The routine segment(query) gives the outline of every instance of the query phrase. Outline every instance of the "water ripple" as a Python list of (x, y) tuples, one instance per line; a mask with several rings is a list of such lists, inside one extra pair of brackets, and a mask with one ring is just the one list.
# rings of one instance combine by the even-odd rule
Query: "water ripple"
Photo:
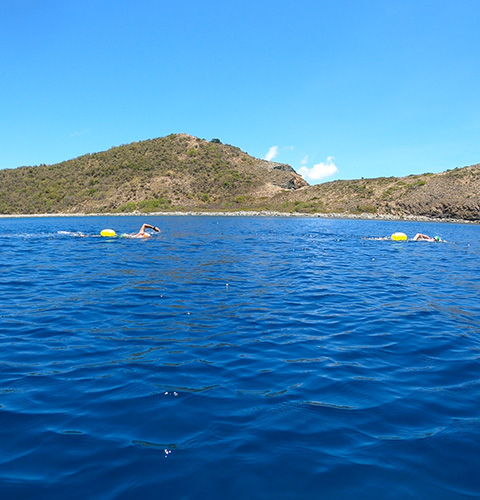
[[(407, 499), (427, 498), (448, 499), (480, 497), (478, 449), (480, 384), (479, 227), (474, 225), (432, 224), (422, 229), (413, 223), (315, 219), (216, 217), (150, 218), (163, 232), (148, 242), (97, 237), (102, 227), (115, 227), (120, 232), (135, 232), (144, 218), (86, 217), (0, 220), (0, 354), (0, 422), (2, 433), (0, 492), (3, 498), (154, 498), (160, 495), (175, 498), (352, 498)], [(385, 236), (396, 231), (438, 233), (449, 243), (392, 242)]]

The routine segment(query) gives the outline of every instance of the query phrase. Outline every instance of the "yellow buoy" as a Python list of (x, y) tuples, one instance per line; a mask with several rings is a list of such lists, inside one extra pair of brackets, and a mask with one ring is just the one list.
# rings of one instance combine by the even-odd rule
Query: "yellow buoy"
[(116, 232), (112, 229), (104, 229), (99, 233), (104, 237), (112, 237), (116, 236)]
[(407, 240), (407, 236), (405, 233), (401, 232), (396, 232), (391, 235), (392, 240), (397, 241), (403, 241)]

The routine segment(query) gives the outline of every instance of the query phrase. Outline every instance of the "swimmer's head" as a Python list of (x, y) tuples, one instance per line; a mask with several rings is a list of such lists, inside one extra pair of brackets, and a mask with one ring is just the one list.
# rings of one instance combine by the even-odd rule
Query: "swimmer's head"
[(434, 239), (435, 241), (439, 242), (440, 241), (440, 237), (439, 236), (435, 236)]

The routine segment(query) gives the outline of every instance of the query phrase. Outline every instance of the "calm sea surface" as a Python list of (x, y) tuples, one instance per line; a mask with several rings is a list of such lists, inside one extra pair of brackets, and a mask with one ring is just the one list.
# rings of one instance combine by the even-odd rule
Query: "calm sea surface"
[[(480, 497), (480, 225), (299, 218), (191, 217), (71, 217), (0, 219), (0, 499), (14, 499), (471, 499)], [(97, 236), (102, 228), (113, 228), (119, 233), (137, 231), (143, 221), (158, 225), (163, 232), (150, 240), (110, 239)], [(411, 239), (417, 231), (440, 236), (446, 243), (396, 242), (381, 238), (403, 230)]]

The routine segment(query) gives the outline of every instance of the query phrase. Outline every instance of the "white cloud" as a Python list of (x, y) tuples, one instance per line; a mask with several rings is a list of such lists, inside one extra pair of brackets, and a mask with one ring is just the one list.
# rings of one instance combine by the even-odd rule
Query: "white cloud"
[(315, 181), (319, 181), (332, 176), (338, 173), (338, 169), (334, 162), (334, 157), (331, 156), (327, 158), (326, 162), (322, 162), (314, 165), (310, 168), (306, 166), (302, 166), (298, 171), (299, 174), (303, 176), (306, 180)]
[(278, 154), (278, 146), (272, 146), (269, 150), (265, 157), (265, 160), (270, 161), (274, 159)]
[(302, 165), (306, 165), (308, 162), (309, 156), (307, 155), (302, 159), (301, 163)]

